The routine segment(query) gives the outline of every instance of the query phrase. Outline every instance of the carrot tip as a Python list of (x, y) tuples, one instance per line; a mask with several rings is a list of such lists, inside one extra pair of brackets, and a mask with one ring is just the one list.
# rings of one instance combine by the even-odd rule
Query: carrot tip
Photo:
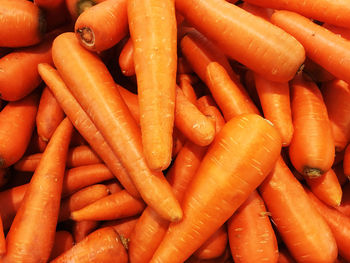
[(95, 5), (96, 3), (95, 1), (91, 0), (81, 0), (77, 2), (76, 7), (77, 14), (79, 15), (89, 8)]
[(322, 174), (320, 170), (316, 168), (312, 168), (306, 167), (305, 169), (304, 167), (303, 174), (309, 177), (310, 178), (317, 178), (321, 176)]
[(75, 31), (79, 34), (80, 38), (84, 45), (90, 47), (94, 46), (95, 42), (95, 37), (94, 33), (91, 29), (87, 27), (82, 27), (84, 28), (79, 28)]

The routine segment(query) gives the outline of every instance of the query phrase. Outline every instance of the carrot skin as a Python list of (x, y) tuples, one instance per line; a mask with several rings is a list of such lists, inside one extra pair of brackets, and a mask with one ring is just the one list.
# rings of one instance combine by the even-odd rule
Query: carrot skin
[(139, 218), (138, 216), (133, 216), (135, 217), (130, 217), (122, 219), (107, 221), (106, 221), (101, 225), (101, 229), (103, 227), (111, 227), (121, 236), (122, 236), (127, 239), (130, 239), (131, 234)]
[(85, 239), (88, 235), (98, 228), (99, 222), (95, 221), (74, 221), (72, 228), (73, 237), (76, 244), (80, 242)]
[(72, 236), (70, 232), (66, 231), (57, 231), (55, 235), (55, 239), (53, 247), (51, 251), (51, 252), (49, 260), (50, 261), (54, 259), (65, 252), (66, 251), (72, 248), (74, 244), (74, 241)]
[(343, 186), (343, 194), (340, 206), (335, 207), (335, 209), (336, 209), (343, 214), (348, 217), (350, 217), (350, 184), (345, 184), (347, 185)]
[(1, 217), (1, 214), (0, 217), (0, 260), (1, 258), (6, 252), (6, 242), (4, 232), (3, 225)]
[(133, 56), (134, 52), (133, 43), (131, 38), (129, 38), (122, 49), (122, 50), (119, 56), (118, 62), (122, 72), (125, 76), (133, 76), (136, 74), (135, 71), (134, 59)]

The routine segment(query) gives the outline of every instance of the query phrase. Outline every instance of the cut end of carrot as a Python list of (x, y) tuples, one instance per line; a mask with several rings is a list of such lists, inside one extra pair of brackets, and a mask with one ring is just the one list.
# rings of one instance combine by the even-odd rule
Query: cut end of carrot
[(305, 167), (303, 171), (303, 174), (310, 178), (317, 178), (321, 176), (322, 174), (322, 173), (319, 169), (315, 168)]
[(82, 28), (78, 28), (76, 31), (77, 34), (79, 38), (84, 45), (88, 47), (93, 47), (95, 44), (95, 35), (93, 31), (89, 28), (88, 27), (84, 27)]
[(76, 6), (77, 14), (79, 15), (89, 8), (95, 5), (96, 3), (95, 1), (91, 0), (81, 0), (77, 2)]

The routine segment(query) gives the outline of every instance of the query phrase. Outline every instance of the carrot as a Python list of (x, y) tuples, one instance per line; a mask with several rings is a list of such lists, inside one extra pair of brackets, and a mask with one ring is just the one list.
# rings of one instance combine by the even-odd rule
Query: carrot
[(175, 158), (184, 145), (187, 139), (179, 130), (175, 127), (173, 131), (173, 144), (172, 157)]
[(281, 139), (276, 129), (261, 117), (255, 114), (242, 114), (226, 123), (216, 137), (201, 163), (190, 185), (189, 185), (182, 203), (184, 214), (183, 220), (177, 223), (172, 223), (150, 262), (182, 262), (200, 247), (234, 212), (263, 180), (268, 173), (272, 169), (281, 149)]
[[(99, 130), (128, 173), (144, 201), (158, 212), (162, 216), (171, 221), (179, 221), (182, 217), (182, 211), (178, 202), (172, 193), (169, 185), (161, 172), (152, 172), (148, 166), (142, 152), (143, 151), (140, 131), (120, 95), (116, 89), (115, 84), (105, 65), (93, 54), (83, 48), (72, 33), (64, 33), (55, 39), (53, 46), (53, 60), (60, 73), (75, 97)], [(72, 69), (80, 73), (76, 74), (72, 74)], [(92, 99), (95, 103), (91, 104)], [(89, 93), (85, 92), (89, 89)], [(152, 191), (156, 189), (159, 191)]]
[(312, 204), (323, 217), (331, 229), (337, 244), (338, 249), (341, 256), (347, 260), (350, 260), (350, 218), (344, 215), (335, 209), (327, 206), (318, 199), (308, 189), (307, 192)]
[(74, 240), (76, 244), (80, 242), (86, 238), (90, 233), (97, 229), (99, 224), (98, 223), (97, 221), (82, 221), (76, 222), (76, 220), (73, 224), (72, 229)]
[(321, 90), (328, 114), (331, 125), (334, 141), (336, 151), (341, 151), (345, 148), (348, 143), (350, 139), (350, 119), (348, 116), (350, 109), (349, 102), (350, 104), (350, 90), (348, 84), (341, 80), (337, 79), (332, 81), (324, 83)]
[(345, 27), (341, 27), (345, 25), (338, 26), (331, 24), (325, 23), (321, 26), (323, 27), (334, 33), (339, 35), (344, 38), (348, 40), (350, 40), (350, 29)]
[(128, 32), (128, 22), (126, 4), (126, 0), (111, 0), (109, 1), (104, 1), (95, 5), (88, 9), (79, 16), (75, 24), (75, 33), (81, 44), (86, 48), (92, 51), (102, 51), (110, 48), (117, 44), (120, 40), (126, 36)]
[[(197, 97), (194, 89), (191, 82), (189, 75), (185, 74), (179, 74), (178, 77), (179, 81), (179, 85), (184, 94), (187, 98), (192, 104), (196, 104)], [(176, 108), (176, 105), (175, 106)]]
[(248, 93), (251, 98), (258, 109), (262, 111), (262, 109), (260, 101), (255, 84), (255, 81), (254, 72), (248, 69), (249, 70), (246, 70), (243, 76), (244, 79), (243, 84), (244, 82), (244, 86)]
[(226, 248), (228, 239), (227, 234), (226, 225), (223, 225), (206, 241), (205, 242), (194, 254), (195, 257), (202, 259), (211, 259), (216, 258), (222, 255), (224, 252)]
[(235, 262), (278, 262), (278, 249), (276, 237), (267, 214), (264, 202), (258, 193), (254, 191), (243, 204), (228, 221), (228, 229), (229, 241), (232, 255)]
[(298, 171), (305, 176), (311, 178), (318, 177), (330, 169), (334, 160), (335, 150), (333, 137), (330, 122), (328, 117), (327, 110), (320, 91), (314, 82), (305, 79), (300, 75), (291, 82), (291, 102), (294, 132), (292, 140), (289, 147), (289, 154), (291, 162)]
[(35, 118), (37, 111), (39, 97), (37, 93), (33, 93), (22, 100), (8, 103), (0, 113), (0, 128), (0, 168), (9, 167), (20, 159), (23, 155), (29, 143), (35, 124)]
[(0, 33), (0, 47), (21, 47), (33, 45), (39, 43), (42, 39), (46, 31), (46, 22), (44, 17), (42, 13), (38, 7), (30, 1), (18, 0), (0, 0), (0, 12), (2, 15), (0, 21), (1, 26)]
[(110, 180), (106, 182), (104, 182), (104, 184), (107, 188), (109, 193), (112, 194), (119, 192), (123, 190), (123, 187), (119, 184), (117, 180), (113, 179), (115, 180)]
[(277, 162), (273, 170), (259, 188), (260, 193), (267, 207), (267, 210), (271, 213), (271, 217), (276, 226), (279, 233), (290, 252), (297, 262), (333, 262), (337, 256), (337, 247), (331, 231), (326, 223), (310, 202), (303, 188), (291, 172), (281, 157)]
[(44, 141), (48, 141), (51, 137), (57, 127), (64, 118), (64, 113), (58, 104), (57, 101), (51, 92), (49, 88), (45, 87), (43, 91), (41, 96), (37, 114), (36, 118), (36, 122), (37, 130), (39, 137)]
[(290, 102), (290, 98), (289, 83), (279, 83), (268, 81), (264, 77), (254, 73), (255, 80), (255, 84), (260, 100), (262, 108), (264, 113), (264, 117), (271, 121), (277, 128), (281, 135), (282, 141), (282, 146), (288, 146), (292, 139), (294, 128), (293, 129), (292, 116)]
[[(30, 182), (26, 191), (24, 198), (12, 224), (9, 232), (6, 238), (7, 246), (7, 253), (3, 262), (46, 262), (50, 256), (50, 252), (53, 246), (58, 214), (67, 153), (71, 134), (73, 129), (71, 122), (67, 119), (64, 119), (56, 130), (45, 151), (43, 157)], [(38, 223), (40, 226), (40, 234), (37, 230)]]
[(187, 60), (183, 57), (178, 57), (178, 61), (177, 72), (179, 74), (192, 74), (193, 72), (193, 71)]
[(139, 107), (138, 96), (137, 95), (122, 87), (118, 85), (117, 84), (118, 90), (120, 94), (127, 106), (130, 111), (131, 114), (139, 126), (140, 124), (140, 111)]
[(196, 101), (198, 102), (197, 104), (200, 111), (205, 115), (215, 121), (215, 128), (217, 134), (225, 124), (225, 121), (221, 113), (217, 107), (209, 105), (201, 105), (201, 98), (204, 98), (202, 97)]
[(136, 74), (135, 71), (134, 60), (133, 56), (134, 52), (133, 43), (131, 38), (129, 38), (123, 47), (119, 56), (118, 62), (121, 70), (124, 75), (127, 76), (133, 76)]
[(283, 248), (280, 248), (279, 252), (278, 263), (296, 263), (296, 262), (292, 257), (289, 252), (285, 247), (281, 247)]
[[(236, 6), (221, 0), (216, 0), (204, 1), (198, 0), (194, 1), (176, 0), (176, 9), (183, 15), (187, 21), (214, 42), (224, 53), (251, 69), (262, 75), (267, 79), (278, 82), (286, 82), (293, 78), (305, 58), (304, 48), (297, 41), (285, 32), (272, 25), (268, 22), (251, 14)], [(236, 41), (239, 36), (240, 41)]]
[(350, 185), (349, 183), (344, 186), (343, 187), (343, 194), (342, 199), (340, 205), (335, 207), (335, 209), (336, 209), (343, 214), (348, 217), (350, 217)]
[(251, 100), (246, 92), (244, 91), (242, 86), (237, 82), (232, 81), (227, 73), (223, 67), (219, 63), (213, 62), (207, 66), (207, 70), (206, 74), (207, 78), (207, 84), (216, 102), (223, 113), (226, 122), (235, 116), (245, 113), (252, 113), (259, 114), (259, 111)]
[(49, 259), (50, 261), (54, 259), (65, 252), (66, 251), (72, 248), (74, 244), (73, 238), (70, 232), (66, 231), (57, 231), (55, 235), (55, 238), (53, 247), (51, 251), (50, 257)]
[(335, 78), (334, 76), (322, 67), (307, 57), (304, 63), (304, 65), (303, 72), (307, 74), (312, 79), (316, 82), (324, 82), (334, 80)]
[(72, 262), (87, 263), (91, 262), (108, 263), (128, 263), (128, 258), (127, 254), (118, 234), (114, 229), (110, 227), (99, 229), (92, 233), (79, 243), (52, 261), (50, 263), (65, 263)]
[(241, 4), (237, 5), (246, 11), (254, 15), (264, 19), (267, 21), (270, 21), (270, 18), (274, 11), (274, 10), (270, 8), (266, 8), (255, 5), (245, 1)]
[(3, 227), (3, 225), (2, 220), (0, 215), (0, 259), (6, 252), (6, 244), (4, 232)]
[(131, 194), (136, 197), (139, 196), (138, 192), (125, 169), (108, 144), (105, 139), (88, 116), (81, 107), (80, 105), (69, 91), (63, 81), (58, 74), (57, 71), (47, 64), (39, 64), (38, 69), (39, 73), (54, 95), (67, 116), (71, 119), (73, 124), (79, 132), (87, 141), (92, 148), (109, 168), (113, 174), (126, 189)]
[(28, 146), (24, 155), (28, 155), (36, 153), (42, 153), (45, 149), (48, 143), (39, 138), (38, 134), (37, 133), (36, 128), (33, 132), (33, 133)]
[(177, 59), (177, 42), (175, 8), (174, 0), (155, 0), (149, 1), (135, 0), (128, 2), (127, 6), (130, 34), (134, 47), (134, 60), (138, 89), (138, 94), (140, 109), (140, 116), (143, 150), (145, 158), (150, 169), (155, 170), (163, 170), (167, 168), (171, 162), (172, 144), (172, 135), (175, 112), (175, 99)]
[(233, 261), (230, 254), (229, 249), (226, 248), (225, 252), (223, 254), (216, 258), (210, 259), (200, 259), (198, 258), (194, 255), (192, 255), (189, 259), (184, 262), (187, 263), (233, 263)]
[(65, 0), (66, 5), (73, 21), (74, 21), (85, 11), (98, 3), (99, 3), (105, 0)]
[[(52, 63), (51, 52), (51, 47), (52, 39), (48, 39), (42, 43), (33, 47), (30, 47), (16, 50), (1, 58), (0, 61), (0, 98), (9, 101), (16, 101), (22, 99), (38, 87), (41, 81), (40, 77), (38, 73), (37, 66), (40, 63)], [(21, 0), (20, 1), (28, 2), (29, 1)], [(19, 1), (15, 0), (15, 2)]]
[(84, 207), (108, 195), (109, 193), (108, 189), (105, 185), (101, 184), (96, 184), (82, 189), (68, 197), (62, 200), (59, 211), (58, 222), (64, 221), (69, 219), (71, 213)]
[(283, 10), (281, 11), (277, 11), (272, 15), (271, 20), (272, 22), (296, 38), (304, 47), (308, 57), (328, 71), (334, 76), (347, 82), (350, 82), (349, 74), (350, 69), (344, 61), (350, 60), (350, 43), (349, 41), (314, 23), (307, 18), (292, 12)]
[(129, 239), (133, 230), (134, 229), (139, 217), (135, 216), (134, 217), (130, 217), (122, 219), (107, 221), (106, 221), (101, 225), (101, 229), (103, 227), (112, 227), (119, 235), (125, 237), (123, 238)]

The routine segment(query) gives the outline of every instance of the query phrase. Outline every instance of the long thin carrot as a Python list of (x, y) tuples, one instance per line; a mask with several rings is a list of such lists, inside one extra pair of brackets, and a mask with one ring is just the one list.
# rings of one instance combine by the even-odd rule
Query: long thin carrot
[(0, 13), (2, 14), (0, 18), (0, 24), (2, 25), (0, 31), (0, 47), (21, 47), (33, 45), (38, 43), (41, 41), (46, 30), (46, 22), (43, 15), (38, 7), (29, 1), (19, 0), (0, 0)]
[(284, 10), (277, 11), (272, 15), (271, 20), (274, 24), (280, 27), (293, 36), (302, 44), (305, 49), (307, 56), (315, 62), (324, 68), (336, 77), (350, 83), (349, 72), (350, 74), (350, 68), (346, 62), (350, 60), (350, 42), (338, 35), (333, 33), (325, 28), (316, 24), (307, 18), (299, 14)]
[(267, 80), (262, 76), (255, 74), (254, 76), (255, 80), (255, 84), (259, 97), (264, 114), (264, 117), (271, 121), (276, 127), (279, 131), (281, 135), (282, 139), (282, 145), (287, 146), (289, 145), (293, 135), (294, 128), (293, 128), (291, 108), (290, 102), (290, 98), (289, 83), (280, 83), (272, 82)]
[(294, 131), (293, 137), (289, 147), (289, 155), (292, 163), (298, 172), (308, 177), (318, 177), (322, 174), (330, 169), (334, 160), (335, 150), (333, 137), (330, 122), (328, 116), (327, 109), (323, 100), (322, 95), (316, 84), (312, 81), (305, 79), (300, 75), (295, 78), (291, 84), (291, 102)]
[(73, 238), (70, 232), (66, 231), (57, 231), (55, 235), (55, 238), (53, 248), (52, 248), (49, 260), (50, 261), (54, 259), (65, 252), (66, 251), (72, 248), (74, 244)]
[(126, 0), (111, 0), (107, 1), (104, 1), (88, 9), (79, 16), (75, 24), (75, 31), (77, 37), (83, 46), (92, 51), (102, 51), (110, 48), (117, 44), (121, 39), (127, 35), (128, 31), (128, 21), (126, 4)]
[[(197, 97), (194, 89), (191, 82), (190, 76), (187, 74), (179, 74), (178, 77), (179, 81), (179, 85), (184, 94), (188, 99), (191, 103), (196, 104)], [(176, 105), (175, 106), (176, 108)]]
[[(251, 14), (236, 6), (221, 0), (197, 0), (193, 1), (181, 0), (176, 0), (176, 7), (179, 12), (184, 15), (185, 19), (202, 33), (216, 44), (224, 53), (270, 80), (280, 82), (286, 82), (293, 78), (305, 58), (304, 48), (291, 36), (264, 20)], [(239, 36), (240, 41), (236, 41)]]
[(99, 222), (97, 221), (78, 221), (80, 222), (74, 221), (72, 228), (72, 232), (75, 243), (76, 244), (80, 242), (86, 238), (87, 236), (98, 228)]
[(301, 185), (291, 172), (281, 157), (276, 163), (275, 167), (259, 188), (260, 193), (275, 224), (279, 233), (287, 247), (297, 262), (334, 262), (337, 256), (337, 248), (335, 240), (330, 229), (321, 216), (312, 205), (309, 200), (306, 193)]
[(125, 76), (132, 76), (136, 74), (135, 71), (134, 60), (133, 56), (134, 52), (132, 39), (130, 37), (123, 47), (118, 59), (118, 62), (122, 72)]
[(83, 136), (93, 149), (108, 167), (114, 175), (130, 194), (136, 197), (139, 196), (138, 192), (125, 169), (108, 144), (105, 139), (85, 112), (70, 92), (57, 72), (57, 71), (47, 64), (39, 64), (38, 69), (39, 73), (54, 95), (67, 116), (71, 119), (73, 124), (78, 131)]
[(140, 107), (140, 118), (142, 136), (143, 150), (147, 163), (152, 170), (163, 170), (168, 167), (171, 161), (172, 145), (172, 134), (174, 122), (175, 108), (175, 98), (177, 59), (177, 42), (175, 8), (174, 0), (132, 0), (127, 2), (127, 9), (129, 24), (130, 34), (134, 47), (134, 61), (138, 87), (138, 95)]
[(34, 128), (36, 115), (38, 106), (39, 97), (39, 93), (34, 93), (21, 100), (8, 103), (0, 113), (0, 168), (9, 167), (20, 159), (23, 155), (28, 145)]
[[(82, 107), (86, 112), (99, 130), (128, 173), (144, 201), (158, 212), (162, 216), (171, 221), (179, 221), (182, 217), (182, 211), (180, 206), (173, 194), (169, 185), (161, 172), (152, 172), (146, 162), (143, 152), (141, 136), (140, 131), (123, 100), (117, 90), (114, 82), (106, 67), (99, 58), (82, 47), (77, 40), (74, 34), (70, 33), (64, 33), (57, 37), (54, 42), (52, 50), (54, 63), (58, 69), (67, 85)], [(72, 75), (72, 68), (78, 73)], [(94, 99), (94, 103), (90, 102)]]
[(92, 233), (78, 244), (74, 246), (69, 250), (64, 253), (57, 258), (50, 262), (53, 263), (65, 263), (72, 262), (87, 263), (91, 262), (108, 263), (128, 263), (128, 258), (127, 254), (118, 234), (114, 229), (110, 227), (106, 227), (98, 230)]
[(3, 227), (2, 219), (1, 218), (1, 214), (0, 217), (0, 260), (1, 258), (6, 252), (6, 244), (4, 232)]
[(131, 234), (139, 218), (138, 216), (133, 216), (135, 217), (130, 217), (122, 219), (107, 221), (106, 221), (101, 225), (101, 229), (102, 227), (106, 227), (108, 226), (114, 228), (116, 232), (117, 231), (120, 236), (122, 236), (127, 239), (130, 239)]
[(137, 123), (139, 126), (140, 124), (140, 111), (138, 97), (137, 95), (126, 89), (121, 86), (117, 85), (119, 93), (125, 102), (133, 117)]
[[(29, 184), (22, 202), (6, 238), (7, 246), (7, 252), (3, 262), (46, 262), (50, 256), (50, 252), (53, 246), (54, 238), (58, 215), (66, 160), (70, 138), (73, 128), (71, 122), (66, 118), (59, 126), (52, 137), (44, 153), (44, 155)], [(40, 232), (36, 230), (39, 223), (40, 227)]]
[(276, 129), (261, 117), (255, 114), (242, 114), (226, 123), (216, 137), (203, 160), (186, 192), (182, 205), (185, 215), (182, 221), (171, 224), (165, 236), (150, 262), (182, 262), (200, 247), (234, 212), (263, 180), (272, 169), (281, 149), (281, 139)]

